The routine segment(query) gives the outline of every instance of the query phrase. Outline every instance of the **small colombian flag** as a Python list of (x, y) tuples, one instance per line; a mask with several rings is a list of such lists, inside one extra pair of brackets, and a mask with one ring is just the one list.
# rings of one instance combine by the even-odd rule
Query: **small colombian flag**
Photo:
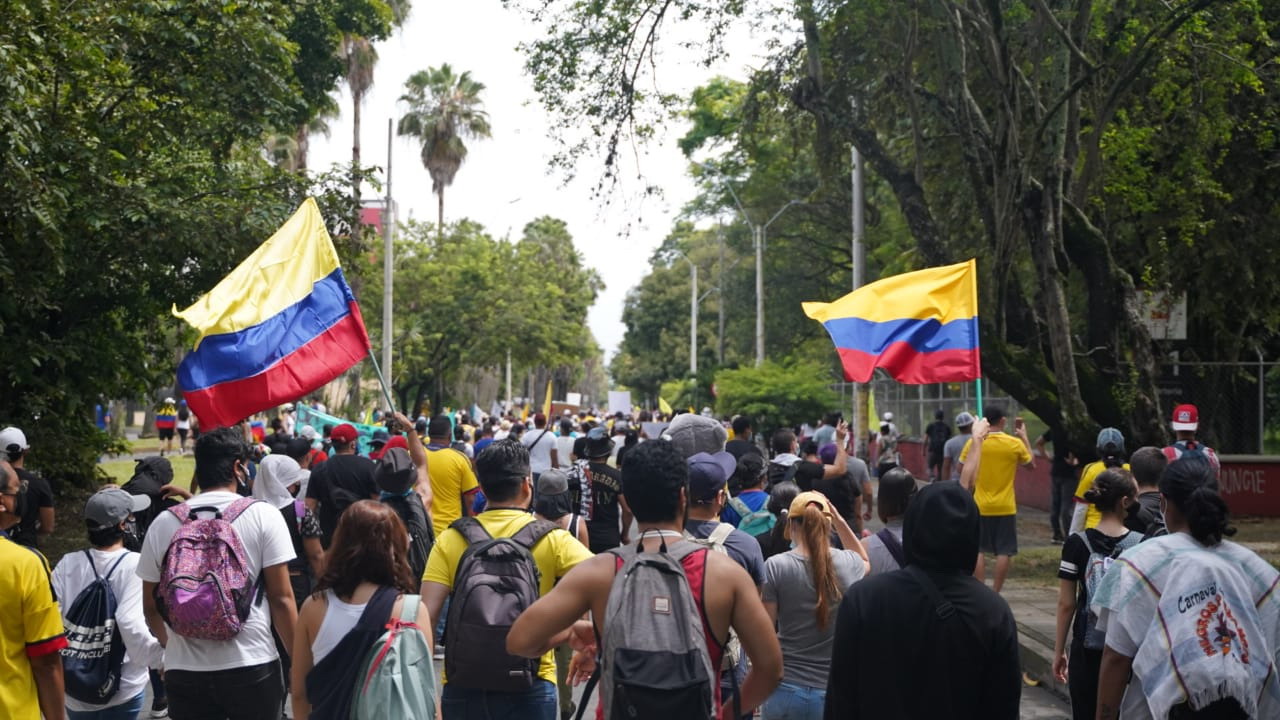
[(803, 302), (805, 315), (822, 323), (830, 335), (841, 358), (846, 381), (867, 382), (877, 367), (883, 368), (899, 382), (910, 384), (971, 381), (981, 377), (979, 344), (976, 260), (892, 276), (865, 286), (831, 303)]
[(339, 260), (314, 199), (309, 198), (279, 230), (210, 291), (185, 310), (172, 312), (200, 331), (195, 348), (182, 361), (178, 374), (187, 402), (206, 428), (229, 426), (254, 413), (302, 397), (335, 378), (368, 354), (370, 345), (358, 305), (340, 267)]

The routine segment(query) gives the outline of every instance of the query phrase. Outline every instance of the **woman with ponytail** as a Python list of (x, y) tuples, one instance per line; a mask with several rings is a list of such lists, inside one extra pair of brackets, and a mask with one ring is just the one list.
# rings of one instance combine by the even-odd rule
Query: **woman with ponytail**
[[(1101, 634), (1095, 628), (1096, 618), (1089, 610), (1091, 593), (1115, 558), (1141, 541), (1142, 535), (1127, 529), (1123, 524), (1130, 505), (1136, 501), (1136, 482), (1128, 472), (1120, 468), (1111, 468), (1099, 474), (1084, 497), (1101, 513), (1098, 526), (1070, 535), (1063, 546), (1059, 571), (1059, 589), (1053, 672), (1059, 682), (1068, 683), (1073, 720), (1091, 720), (1095, 717), (1098, 677), (1102, 655)], [(1072, 635), (1069, 653), (1066, 643), (1069, 629)]]
[[(776, 624), (783, 655), (784, 673), (782, 683), (762, 707), (763, 720), (819, 720), (823, 715), (836, 612), (846, 588), (867, 574), (869, 567), (867, 552), (842, 516), (821, 493), (811, 491), (796, 494), (781, 524), (792, 549), (767, 559), (762, 595), (766, 610)], [(846, 550), (833, 549), (830, 537), (834, 528)]]
[(1097, 699), (1097, 718), (1130, 717), (1220, 719), (1280, 717), (1280, 681), (1275, 662), (1280, 651), (1280, 572), (1253, 552), (1225, 539), (1233, 534), (1227, 504), (1218, 492), (1216, 470), (1202, 457), (1186, 457), (1167, 465), (1159, 484), (1168, 535), (1147, 540), (1118, 558), (1094, 592), (1092, 607), (1097, 612), (1099, 628), (1106, 628)]

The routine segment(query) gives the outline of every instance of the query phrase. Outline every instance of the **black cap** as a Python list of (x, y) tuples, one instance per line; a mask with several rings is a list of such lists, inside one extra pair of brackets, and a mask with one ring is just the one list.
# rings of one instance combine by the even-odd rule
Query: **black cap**
[(381, 491), (389, 493), (404, 493), (414, 485), (417, 476), (416, 469), (407, 451), (399, 447), (389, 449), (379, 460), (375, 476), (376, 483)]

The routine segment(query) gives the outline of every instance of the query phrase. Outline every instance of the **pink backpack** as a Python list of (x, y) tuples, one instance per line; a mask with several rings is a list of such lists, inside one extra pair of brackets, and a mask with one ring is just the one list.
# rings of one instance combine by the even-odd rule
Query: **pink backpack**
[(173, 632), (188, 638), (217, 641), (226, 641), (236, 636), (244, 625), (260, 585), (251, 574), (243, 545), (232, 524), (248, 507), (257, 501), (252, 498), (241, 498), (209, 519), (200, 519), (195, 513), (214, 509), (183, 504), (168, 509), (183, 523), (172, 538), (163, 560), (160, 581), (155, 591), (159, 612)]

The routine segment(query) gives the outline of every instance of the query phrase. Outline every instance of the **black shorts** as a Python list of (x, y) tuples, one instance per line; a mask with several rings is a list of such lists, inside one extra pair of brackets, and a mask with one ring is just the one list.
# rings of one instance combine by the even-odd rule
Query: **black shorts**
[(1010, 556), (1016, 555), (1018, 550), (1016, 523), (1016, 515), (980, 517), (980, 551), (988, 554)]
[(185, 442), (188, 436), (189, 432), (189, 428), (178, 428), (177, 431), (180, 439)]
[(157, 428), (158, 438), (163, 441), (166, 440), (170, 440), (174, 438), (174, 428)]
[(928, 460), (929, 467), (939, 467), (943, 464), (944, 458), (944, 452), (940, 449), (936, 451), (929, 451)]

